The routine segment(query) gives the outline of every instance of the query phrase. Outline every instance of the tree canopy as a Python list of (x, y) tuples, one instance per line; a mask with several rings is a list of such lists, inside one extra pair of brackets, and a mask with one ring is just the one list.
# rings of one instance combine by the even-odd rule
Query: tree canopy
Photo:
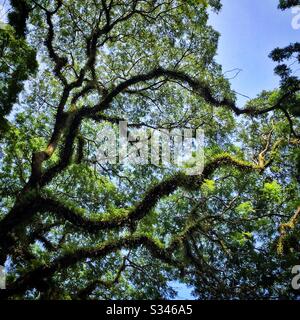
[[(299, 263), (300, 237), (299, 219), (300, 213), (299, 183), (300, 179), (299, 122), (300, 79), (294, 75), (291, 65), (300, 64), (300, 43), (291, 44), (285, 48), (275, 48), (270, 57), (279, 64), (274, 71), (281, 77), (280, 87), (273, 91), (262, 91), (256, 98), (248, 101), (245, 106), (238, 106), (236, 96), (221, 66), (215, 60), (220, 34), (208, 24), (209, 11), (221, 11), (221, 0), (28, 0), (11, 2), (10, 23), (1, 29), (0, 120), (10, 114), (10, 123), (0, 138), (0, 265), (6, 265), (8, 289), (0, 291), (1, 299), (166, 299), (176, 296), (172, 283), (177, 282), (190, 286), (196, 299), (295, 298), (291, 285), (291, 268)], [(176, 165), (160, 166), (152, 164), (134, 166), (98, 162), (97, 153), (104, 146), (99, 133), (108, 125), (117, 131), (119, 121), (128, 121), (128, 131), (143, 128), (150, 132), (154, 129), (202, 129), (205, 134), (204, 148), (205, 160), (202, 175), (189, 175)], [(281, 0), (278, 7), (284, 10), (300, 2)]]

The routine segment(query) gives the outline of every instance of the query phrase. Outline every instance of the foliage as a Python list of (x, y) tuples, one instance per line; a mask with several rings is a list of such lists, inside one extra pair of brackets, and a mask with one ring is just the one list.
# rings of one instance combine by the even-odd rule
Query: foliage
[[(219, 35), (208, 23), (208, 11), (221, 9), (221, 1), (141, 0), (119, 1), (28, 0), (11, 2), (15, 9), (10, 21), (15, 30), (8, 26), (2, 31), (10, 41), (4, 46), (3, 56), (13, 69), (1, 65), (1, 86), (0, 103), (2, 115), (7, 115), (17, 100), (17, 107), (11, 121), (11, 127), (1, 141), (0, 180), (0, 265), (5, 264), (8, 272), (7, 289), (0, 291), (2, 299), (163, 299), (175, 297), (174, 282), (184, 283), (192, 288), (196, 299), (293, 299), (290, 268), (299, 263), (299, 136), (299, 120), (296, 109), (299, 97), (299, 82), (285, 66), (275, 68), (281, 79), (280, 87), (272, 92), (264, 91), (241, 108), (236, 105), (236, 97), (215, 58)], [(96, 156), (103, 143), (99, 133), (108, 123), (117, 133), (119, 120), (128, 120), (129, 131), (139, 128), (202, 128), (205, 133), (205, 161), (202, 175), (189, 176), (175, 166), (100, 164)], [(282, 49), (275, 49), (271, 57), (280, 64), (298, 54), (298, 44)], [(38, 72), (33, 74), (36, 64), (32, 48), (37, 48)], [(280, 1), (281, 9), (293, 5), (292, 1)], [(21, 86), (26, 78), (28, 86)], [(24, 8), (26, 15), (19, 17)]]
[(11, 5), (16, 5), (19, 9), (19, 11), (12, 11), (9, 16), (10, 24), (1, 24), (0, 27), (0, 125), (0, 136), (9, 129), (9, 123), (4, 117), (9, 115), (12, 109), (13, 105), (17, 100), (18, 94), (22, 91), (25, 79), (26, 81), (30, 75), (34, 73), (37, 68), (37, 64), (35, 56), (35, 51), (25, 42), (25, 20), (22, 22), (17, 20), (23, 19), (27, 16), (22, 9), (23, 7), (23, 1), (13, 1)]

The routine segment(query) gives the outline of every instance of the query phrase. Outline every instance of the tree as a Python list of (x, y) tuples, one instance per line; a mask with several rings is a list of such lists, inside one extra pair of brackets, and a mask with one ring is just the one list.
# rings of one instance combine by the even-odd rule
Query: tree
[[(208, 9), (221, 10), (220, 1), (180, 0), (132, 0), (128, 1), (102, 0), (75, 1), (67, 0), (28, 0), (27, 42), (38, 50), (37, 54), (40, 65), (37, 75), (23, 91), (13, 126), (4, 139), (0, 173), (1, 214), (0, 219), (0, 263), (8, 268), (7, 289), (0, 292), (2, 298), (56, 299), (169, 298), (175, 295), (170, 282), (179, 281), (192, 286), (197, 298), (229, 298), (294, 297), (290, 285), (290, 269), (299, 260), (299, 186), (297, 180), (298, 139), (299, 119), (285, 106), (299, 90), (295, 82), (292, 89), (263, 92), (243, 108), (236, 106), (236, 97), (215, 58), (219, 34), (208, 25)], [(167, 166), (100, 163), (96, 155), (104, 143), (98, 133), (109, 124), (116, 131), (118, 122), (126, 119), (131, 133), (137, 128), (202, 128), (205, 133), (205, 164), (201, 175), (190, 175), (173, 164)]]

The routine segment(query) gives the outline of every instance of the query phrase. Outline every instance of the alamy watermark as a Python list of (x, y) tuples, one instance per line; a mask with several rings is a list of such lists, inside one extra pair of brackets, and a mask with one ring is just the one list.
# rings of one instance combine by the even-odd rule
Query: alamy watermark
[(292, 269), (292, 274), (295, 275), (292, 280), (291, 284), (293, 289), (296, 290), (300, 290), (300, 265), (295, 265)]
[(107, 125), (102, 128), (98, 134), (97, 144), (99, 145), (96, 158), (99, 164), (115, 164), (119, 163), (129, 166), (150, 164), (163, 167), (169, 167), (173, 166), (182, 170), (188, 175), (199, 175), (202, 173), (204, 164), (204, 131), (200, 129), (176, 128), (171, 130), (165, 129), (141, 128), (128, 130), (128, 123), (120, 120), (118, 128)]
[(291, 11), (292, 11), (293, 16), (291, 24), (293, 29), (295, 30), (299, 30), (300, 28), (300, 5), (292, 7)]
[(4, 266), (0, 266), (0, 290), (6, 289), (6, 274)]
[[(117, 127), (110, 124), (104, 125), (97, 133), (96, 143), (97, 147), (96, 154), (96, 160), (100, 165), (113, 164), (121, 164), (127, 166), (147, 165), (149, 164), (166, 168), (179, 169), (188, 175), (201, 175), (204, 167), (204, 131), (201, 129), (179, 128), (168, 129), (164, 128), (134, 128), (130, 127), (130, 132), (128, 129), (129, 126), (127, 121), (120, 121)], [(2, 160), (4, 154), (0, 146), (0, 160)]]

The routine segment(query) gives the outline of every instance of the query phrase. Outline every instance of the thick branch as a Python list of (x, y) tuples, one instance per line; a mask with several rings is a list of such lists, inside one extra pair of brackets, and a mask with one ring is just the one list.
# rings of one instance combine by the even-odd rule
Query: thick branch
[(68, 206), (54, 199), (44, 197), (39, 197), (38, 201), (41, 203), (41, 211), (45, 212), (49, 211), (57, 215), (57, 217), (62, 217), (76, 226), (88, 232), (98, 232), (101, 230), (117, 228), (124, 226), (128, 226), (139, 221), (149, 213), (153, 209), (160, 199), (171, 194), (180, 187), (187, 190), (198, 190), (204, 180), (208, 178), (217, 169), (224, 166), (230, 166), (238, 168), (242, 170), (262, 170), (263, 168), (257, 165), (238, 160), (226, 154), (215, 158), (215, 159), (205, 166), (203, 173), (198, 176), (190, 176), (183, 173), (178, 173), (150, 188), (142, 200), (130, 210), (124, 210), (124, 214), (116, 217), (112, 214), (99, 214), (99, 219), (90, 219), (83, 215), (82, 211)]
[(20, 294), (31, 288), (38, 288), (43, 287), (45, 282), (58, 270), (65, 269), (81, 261), (84, 261), (86, 258), (97, 259), (101, 258), (115, 251), (127, 248), (136, 248), (142, 245), (146, 247), (151, 252), (153, 256), (167, 263), (176, 264), (171, 258), (169, 250), (161, 248), (155, 241), (145, 236), (130, 236), (125, 238), (106, 242), (98, 246), (91, 248), (86, 248), (78, 249), (71, 253), (67, 253), (62, 256), (57, 258), (52, 262), (46, 265), (42, 265), (39, 267), (21, 277), (12, 284), (5, 290), (0, 290), (0, 298), (2, 299), (16, 294)]

